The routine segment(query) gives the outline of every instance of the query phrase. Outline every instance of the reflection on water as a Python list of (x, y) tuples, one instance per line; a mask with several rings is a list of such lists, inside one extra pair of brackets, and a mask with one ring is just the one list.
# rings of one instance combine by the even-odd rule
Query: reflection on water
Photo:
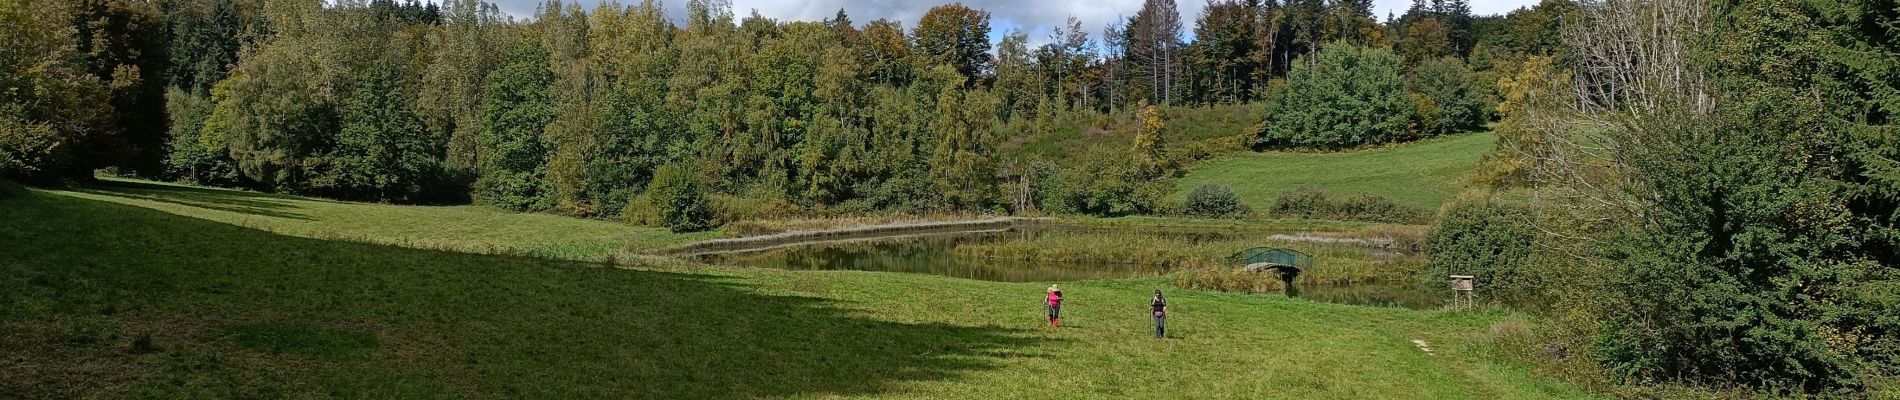
[[(953, 234), (860, 242), (815, 244), (753, 252), (697, 256), (698, 260), (709, 263), (795, 270), (850, 270), (904, 272), (1003, 282), (1054, 282), (1082, 280), (1136, 278), (1158, 276), (1167, 272), (1164, 267), (1144, 264), (1094, 264), (1048, 261), (995, 259), (957, 255), (954, 248), (966, 244), (983, 244), (1022, 240), (1039, 235), (1055, 233), (1074, 234), (1075, 230), (1060, 231), (1016, 229), (1004, 232)], [(1322, 285), (1300, 284), (1295, 294), (1300, 297), (1324, 302), (1423, 309), (1441, 307), (1449, 294), (1408, 285), (1383, 284)], [(1188, 244), (1229, 240), (1230, 235), (1223, 233), (1171, 232), (1162, 231), (1151, 234)]]

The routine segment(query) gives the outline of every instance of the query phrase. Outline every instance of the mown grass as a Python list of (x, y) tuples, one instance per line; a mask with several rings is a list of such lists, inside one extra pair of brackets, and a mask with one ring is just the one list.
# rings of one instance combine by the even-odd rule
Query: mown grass
[(565, 259), (594, 261), (721, 236), (718, 232), (675, 234), (665, 229), (544, 214), (518, 213), (485, 206), (412, 206), (351, 202), (134, 180), (108, 179), (97, 185), (81, 186), (60, 192), (64, 195), (141, 207), (178, 215), (253, 228), (264, 231), (298, 237), (397, 245), (407, 247), (493, 254), (516, 254)]
[(1403, 205), (1433, 211), (1465, 188), (1464, 176), (1474, 170), (1481, 156), (1493, 147), (1493, 134), (1475, 133), (1377, 148), (1331, 153), (1280, 152), (1231, 154), (1196, 163), (1187, 175), (1179, 179), (1176, 195), (1183, 197), (1196, 185), (1206, 182), (1220, 183), (1231, 187), (1244, 203), (1255, 210), (1267, 210), (1278, 196), (1287, 191), (1303, 187), (1312, 187), (1343, 197), (1362, 194), (1383, 196)]
[[(1344, 399), (1589, 398), (1588, 393), (1495, 356), (1488, 326), (1507, 316), (1496, 313), (1455, 313), (1336, 305), (1270, 297), (1173, 290), (1169, 341), (1150, 338), (1144, 300), (1165, 280), (1070, 282), (1064, 328), (1052, 331), (1042, 326), (1041, 283), (998, 283), (899, 273), (784, 271), (645, 264), (627, 269), (541, 258), (474, 254), (309, 238), (270, 232), (154, 206), (121, 194), (36, 191), (0, 204), (0, 329), (0, 393), (28, 397), (694, 398), (1279, 398)], [(459, 215), (453, 207), (384, 214), (384, 225), (418, 224)], [(324, 205), (269, 209), (309, 216)], [(1428, 341), (1436, 355), (1427, 355), (1409, 341)], [(316, 217), (317, 226), (346, 220)], [(272, 205), (291, 200), (255, 199)]]

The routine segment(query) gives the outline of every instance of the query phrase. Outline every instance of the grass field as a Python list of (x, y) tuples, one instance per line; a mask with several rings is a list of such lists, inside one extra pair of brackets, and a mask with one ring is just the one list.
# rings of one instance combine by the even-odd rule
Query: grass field
[(719, 236), (718, 232), (674, 234), (665, 229), (544, 214), (517, 213), (484, 206), (412, 206), (360, 203), (133, 180), (109, 179), (98, 185), (75, 187), (61, 195), (141, 207), (193, 218), (231, 224), (297, 237), (398, 245), (408, 247), (492, 254), (517, 254), (577, 260), (602, 260), (611, 255), (655, 249)]
[(1464, 189), (1464, 175), (1474, 170), (1480, 157), (1493, 147), (1493, 134), (1477, 133), (1378, 148), (1332, 153), (1275, 152), (1230, 154), (1197, 163), (1178, 183), (1178, 196), (1183, 196), (1196, 185), (1205, 182), (1216, 182), (1231, 186), (1244, 202), (1255, 210), (1266, 210), (1282, 192), (1303, 187), (1313, 187), (1337, 195), (1375, 194), (1389, 198), (1401, 204), (1432, 211)]
[[(893, 273), (718, 269), (681, 263), (620, 268), (551, 259), (465, 253), (303, 237), (288, 229), (397, 237), (448, 237), (416, 225), (445, 224), (468, 215), (511, 218), (463, 208), (404, 208), (373, 216), (343, 218), (355, 208), (303, 199), (180, 191), (136, 186), (128, 189), (38, 191), (0, 203), (0, 312), (0, 392), (23, 397), (716, 398), (1267, 398), (1346, 399), (1589, 398), (1588, 393), (1495, 356), (1491, 326), (1512, 316), (1347, 306), (1265, 297), (1173, 290), (1170, 340), (1150, 338), (1144, 299), (1165, 279), (1066, 283), (1070, 303), (1062, 330), (1043, 327), (1040, 283), (1001, 283)], [(535, 240), (596, 224), (571, 220), (572, 228), (509, 233), (482, 241)], [(178, 202), (212, 202), (234, 210), (199, 211)], [(263, 219), (280, 220), (274, 232), (255, 229)], [(1410, 341), (1428, 341), (1435, 354), (1427, 355)]]

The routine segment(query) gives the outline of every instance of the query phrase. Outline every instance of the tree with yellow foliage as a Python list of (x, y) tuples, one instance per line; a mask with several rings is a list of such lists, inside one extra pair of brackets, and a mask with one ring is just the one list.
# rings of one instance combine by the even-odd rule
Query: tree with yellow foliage
[(1505, 97), (1497, 107), (1503, 117), (1496, 126), (1496, 149), (1483, 158), (1475, 180), (1502, 187), (1534, 185), (1539, 155), (1548, 151), (1549, 136), (1563, 119), (1557, 114), (1567, 109), (1563, 97), (1571, 78), (1568, 72), (1556, 70), (1553, 56), (1531, 56), (1523, 63), (1516, 73), (1501, 78), (1498, 84)]

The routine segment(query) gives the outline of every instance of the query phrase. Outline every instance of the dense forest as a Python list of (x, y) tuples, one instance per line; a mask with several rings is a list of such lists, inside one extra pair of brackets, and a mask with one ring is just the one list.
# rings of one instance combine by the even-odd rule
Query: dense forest
[[(524, 23), (478, 1), (431, 3), (222, 0), (90, 0), (75, 2), (12, 2), (7, 17), (32, 47), (9, 48), (9, 128), (3, 171), (28, 180), (84, 178), (100, 167), (138, 176), (357, 200), (434, 203), (473, 201), (510, 208), (657, 222), (675, 200), (654, 198), (648, 193), (687, 193), (725, 213), (895, 210), (1118, 213), (1154, 211), (1182, 161), (1158, 139), (1076, 163), (999, 155), (998, 146), (1105, 115), (1135, 116), (1143, 106), (1187, 107), (1281, 99), (1278, 104), (1374, 101), (1378, 106), (1283, 116), (1252, 143), (1258, 147), (1314, 146), (1341, 148), (1478, 128), (1490, 118), (1497, 70), (1526, 54), (1551, 53), (1557, 14), (1574, 7), (1558, 0), (1503, 17), (1472, 17), (1463, 1), (1419, 3), (1404, 15), (1380, 24), (1365, 1), (1216, 1), (1190, 23), (1170, 1), (1148, 1), (1136, 15), (1095, 30), (1072, 18), (1033, 49), (1029, 35), (1014, 30), (992, 45), (989, 13), (954, 3), (935, 7), (918, 21), (853, 21), (844, 9), (825, 21), (781, 21), (735, 14), (729, 2), (692, 0), (685, 21), (669, 20), (658, 3), (548, 3)], [(1364, 113), (1381, 119), (1346, 132), (1310, 139), (1299, 130), (1359, 118)], [(685, 190), (651, 188), (666, 165), (680, 172), (660, 183), (683, 185)]]
[[(441, 3), (297, 0), (0, 0), (0, 176), (32, 183), (86, 181), (98, 172), (345, 199), (403, 203), (475, 203), (698, 230), (755, 216), (848, 214), (890, 211), (1120, 215), (1195, 210), (1234, 216), (1233, 202), (1172, 204), (1177, 177), (1203, 152), (1168, 143), (1166, 110), (1239, 104), (1259, 107), (1256, 127), (1234, 134), (1230, 150), (1334, 151), (1491, 128), (1498, 144), (1471, 179), (1486, 191), (1438, 209), (1428, 244), (1435, 269), (1476, 275), (1489, 293), (1538, 305), (1550, 324), (1529, 340), (1557, 371), (1638, 384), (1681, 383), (1782, 393), (1866, 394), (1870, 384), (1900, 375), (1900, 220), (1900, 9), (1883, 0), (1799, 1), (1711, 0), (1547, 1), (1500, 16), (1475, 16), (1463, 0), (1417, 2), (1402, 15), (1375, 16), (1366, 0), (1211, 0), (1201, 16), (1181, 16), (1173, 0), (1148, 0), (1132, 17), (1094, 28), (1072, 19), (1044, 39), (1011, 30), (992, 43), (989, 12), (956, 4), (937, 5), (917, 21), (853, 21), (846, 9), (823, 21), (783, 21), (736, 13), (726, 0), (691, 0), (684, 20), (669, 19), (658, 3), (545, 3), (533, 17), (516, 19), (476, 0)], [(1133, 140), (1064, 156), (1005, 151), (1025, 140), (1079, 125), (1133, 131)], [(1195, 196), (1232, 199), (1224, 188), (1208, 187)]]

